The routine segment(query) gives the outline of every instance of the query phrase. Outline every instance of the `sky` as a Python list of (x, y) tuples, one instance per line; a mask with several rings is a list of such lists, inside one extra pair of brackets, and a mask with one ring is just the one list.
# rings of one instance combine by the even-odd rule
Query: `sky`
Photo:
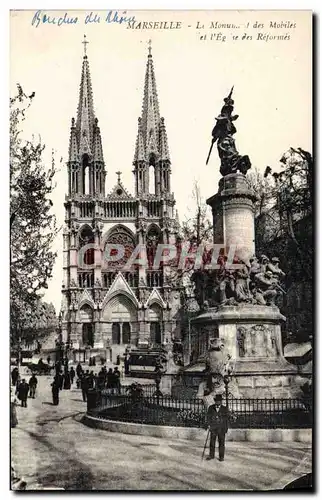
[[(10, 14), (10, 93), (14, 94), (16, 83), (20, 83), (27, 94), (34, 91), (36, 94), (24, 125), (23, 134), (26, 138), (39, 134), (46, 147), (44, 162), (50, 166), (51, 150), (55, 151), (59, 171), (56, 177), (57, 186), (53, 194), (54, 209), (60, 226), (64, 223), (64, 198), (67, 191), (67, 159), (71, 118), (76, 117), (83, 51), (82, 39), (85, 33), (89, 42), (87, 49), (91, 72), (95, 111), (101, 131), (107, 175), (106, 191), (110, 192), (116, 181), (116, 171), (121, 170), (123, 183), (130, 192), (134, 192), (133, 159), (137, 129), (137, 120), (141, 113), (148, 40), (152, 39), (152, 49), (161, 116), (165, 119), (172, 165), (172, 190), (175, 194), (180, 220), (184, 219), (194, 205), (191, 196), (194, 180), (198, 180), (204, 200), (217, 192), (219, 177), (219, 161), (215, 147), (209, 163), (205, 165), (211, 138), (212, 128), (230, 88), (234, 85), (235, 112), (240, 116), (236, 122), (236, 146), (241, 154), (248, 154), (254, 167), (263, 172), (267, 165), (278, 169), (280, 156), (291, 146), (312, 151), (312, 117), (311, 18), (309, 12), (302, 11), (185, 11), (127, 11), (127, 17), (135, 16), (137, 21), (173, 21), (181, 23), (181, 29), (166, 29), (132, 30), (121, 24), (103, 22), (85, 25), (84, 20), (89, 11), (68, 11), (69, 17), (79, 17), (76, 24), (59, 26), (52, 24), (31, 25), (35, 11), (17, 11)], [(62, 274), (62, 233), (55, 240), (54, 248), (58, 253), (53, 277), (43, 298), (60, 309)], [(290, 40), (257, 40), (258, 33), (279, 35), (290, 34)], [(241, 28), (209, 29), (210, 22), (233, 23)], [(296, 27), (270, 28), (269, 21), (294, 23)], [(42, 11), (48, 15), (58, 18), (66, 13), (57, 11)], [(221, 34), (221, 40), (210, 40), (211, 33)], [(93, 11), (103, 20), (108, 12)], [(256, 22), (265, 24), (262, 29), (252, 27)], [(245, 33), (253, 38), (241, 39)], [(206, 34), (206, 39), (199, 39)]]

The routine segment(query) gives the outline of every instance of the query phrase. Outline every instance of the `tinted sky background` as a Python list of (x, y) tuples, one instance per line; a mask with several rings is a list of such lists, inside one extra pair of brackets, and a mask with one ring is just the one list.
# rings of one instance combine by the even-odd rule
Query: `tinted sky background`
[[(121, 25), (103, 23), (85, 26), (83, 21), (87, 12), (68, 11), (70, 15), (81, 18), (75, 26), (31, 26), (33, 11), (19, 11), (11, 13), (10, 54), (10, 92), (15, 93), (15, 85), (18, 81), (27, 93), (37, 92), (24, 125), (24, 135), (40, 134), (48, 149), (44, 157), (49, 166), (51, 149), (56, 150), (57, 164), (61, 156), (65, 160), (56, 178), (57, 186), (53, 195), (54, 209), (60, 226), (64, 221), (64, 199), (67, 188), (67, 170), (66, 166), (71, 118), (76, 117), (83, 51), (82, 39), (85, 32), (89, 43), (87, 50), (91, 71), (95, 110), (101, 130), (107, 174), (106, 192), (110, 192), (116, 181), (116, 171), (121, 169), (123, 184), (133, 193), (134, 183), (132, 165), (137, 129), (137, 119), (141, 112), (148, 39), (152, 38), (152, 50), (161, 114), (165, 119), (172, 164), (172, 189), (175, 193), (180, 219), (184, 219), (193, 203), (190, 195), (194, 180), (198, 180), (204, 199), (217, 192), (219, 177), (219, 163), (216, 148), (207, 167), (205, 164), (215, 117), (219, 114), (225, 96), (234, 84), (235, 112), (240, 115), (237, 121), (236, 145), (240, 153), (249, 155), (253, 165), (263, 172), (267, 165), (278, 167), (280, 157), (290, 146), (299, 147), (312, 151), (311, 112), (312, 108), (311, 95), (312, 78), (311, 59), (311, 17), (309, 12), (258, 11), (166, 12), (128, 11), (128, 15), (143, 21), (182, 21), (182, 30), (131, 30)], [(229, 37), (233, 30), (218, 30), (228, 35), (226, 42), (201, 40), (196, 27), (197, 22), (209, 25), (211, 21), (239, 24), (241, 28), (233, 33), (257, 35), (256, 29), (244, 28), (247, 23), (263, 22), (267, 24), (271, 21), (296, 21), (296, 29), (264, 29), (264, 33), (279, 34), (291, 33), (291, 41), (234, 41)], [(62, 264), (62, 236), (60, 233), (53, 248), (59, 252), (55, 266), (53, 278), (45, 295), (45, 300), (53, 302), (58, 312), (61, 300)], [(58, 18), (65, 12), (43, 11)]]

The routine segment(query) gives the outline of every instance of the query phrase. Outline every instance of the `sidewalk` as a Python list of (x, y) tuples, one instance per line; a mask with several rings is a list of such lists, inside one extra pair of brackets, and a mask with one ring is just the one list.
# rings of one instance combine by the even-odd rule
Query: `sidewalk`
[(260, 490), (281, 488), (294, 479), (311, 471), (311, 451), (309, 445), (302, 443), (245, 443), (227, 442), (225, 462), (213, 461), (200, 461), (204, 444), (202, 440), (192, 441), (163, 439), (115, 433), (86, 427), (81, 422), (82, 415), (86, 410), (86, 404), (82, 402), (81, 392), (73, 387), (71, 391), (61, 391), (59, 407), (51, 405), (50, 377), (41, 376), (39, 380), (38, 396), (35, 400), (28, 400), (28, 409), (17, 407), (19, 426), (12, 430), (12, 458), (18, 473), (26, 479), (28, 490), (49, 487), (70, 489), (99, 490), (164, 490), (169, 491), (182, 490)]

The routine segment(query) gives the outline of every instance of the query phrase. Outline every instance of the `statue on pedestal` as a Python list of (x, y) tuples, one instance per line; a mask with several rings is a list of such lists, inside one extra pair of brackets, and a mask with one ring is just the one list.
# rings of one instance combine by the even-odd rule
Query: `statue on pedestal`
[(233, 86), (228, 96), (224, 100), (224, 105), (219, 116), (216, 119), (216, 124), (212, 132), (212, 141), (206, 163), (207, 165), (214, 145), (217, 140), (217, 146), (218, 152), (221, 162), (220, 173), (224, 176), (239, 171), (245, 175), (251, 166), (250, 158), (247, 155), (241, 156), (237, 150), (233, 136), (236, 132), (236, 128), (233, 122), (238, 119), (238, 115), (232, 115), (234, 108), (234, 101), (232, 98)]

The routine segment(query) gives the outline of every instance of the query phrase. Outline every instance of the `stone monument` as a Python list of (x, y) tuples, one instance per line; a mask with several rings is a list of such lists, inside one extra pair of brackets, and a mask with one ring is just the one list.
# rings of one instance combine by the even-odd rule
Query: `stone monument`
[[(284, 276), (277, 257), (270, 260), (264, 255), (257, 258), (255, 252), (254, 209), (256, 195), (247, 183), (246, 174), (251, 165), (249, 157), (238, 153), (233, 135), (237, 132), (234, 123), (239, 115), (233, 115), (234, 103), (232, 96), (233, 88), (226, 99), (212, 133), (212, 142), (207, 160), (208, 164), (213, 145), (217, 142), (221, 176), (218, 192), (206, 201), (212, 207), (214, 234), (214, 243), (222, 245), (223, 253), (219, 255), (217, 269), (194, 271), (195, 295), (201, 311), (191, 322), (192, 327), (208, 334), (203, 337), (208, 344), (213, 338), (219, 338), (230, 356), (235, 389), (231, 391), (235, 397), (260, 398), (281, 398), (298, 397), (301, 393), (300, 386), (306, 381), (298, 375), (298, 369), (286, 361), (283, 355), (281, 335), (281, 324), (286, 320), (275, 303), (279, 294), (286, 293), (281, 282)], [(233, 266), (227, 262), (227, 254), (234, 248)], [(198, 358), (204, 362), (211, 356), (211, 352)], [(212, 369), (208, 366), (206, 373), (211, 373)]]

